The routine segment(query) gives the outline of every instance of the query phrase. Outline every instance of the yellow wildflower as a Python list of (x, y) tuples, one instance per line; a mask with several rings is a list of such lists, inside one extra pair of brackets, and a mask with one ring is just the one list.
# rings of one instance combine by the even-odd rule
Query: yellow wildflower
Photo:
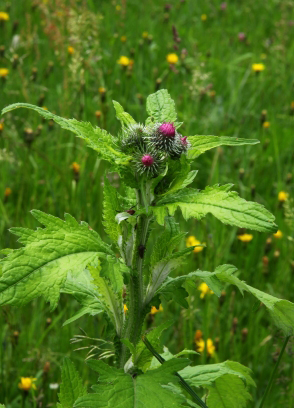
[(126, 42), (127, 41), (127, 37), (124, 35), (125, 36), (121, 36), (121, 42)]
[(176, 53), (171, 53), (167, 55), (166, 58), (168, 63), (174, 65), (172, 64), (176, 64), (177, 63), (179, 59)]
[(291, 105), (290, 103), (291, 109), (294, 109), (294, 101), (291, 101)]
[(9, 19), (9, 14), (5, 12), (0, 12), (0, 21), (8, 21)]
[(264, 123), (263, 121), (263, 128), (269, 128), (270, 126), (270, 122), (269, 121), (265, 121)]
[(202, 14), (201, 17), (201, 19), (203, 22), (207, 20), (207, 15), (206, 14)]
[(121, 6), (120, 5), (116, 5), (116, 10), (119, 11), (121, 10)]
[(12, 193), (12, 189), (10, 187), (6, 187), (5, 189), (4, 196), (7, 197), (11, 195)]
[(45, 106), (42, 106), (42, 109), (47, 110), (49, 109)]
[(265, 70), (265, 65), (261, 63), (256, 63), (252, 64), (252, 69), (254, 72), (258, 72), (258, 73), (264, 70)]
[[(208, 356), (213, 356), (215, 349), (212, 339), (208, 338), (206, 342), (206, 351)], [(204, 352), (205, 346), (205, 341), (201, 338), (196, 341), (195, 340), (196, 347), (196, 351), (202, 353)]]
[(28, 377), (21, 377), (21, 381), (18, 385), (18, 386), (21, 390), (28, 391), (31, 389), (32, 389), (36, 390), (36, 386), (34, 383), (34, 381), (38, 380), (36, 378)]
[(95, 110), (95, 115), (98, 120), (100, 118), (102, 113), (100, 112), (102, 111), (98, 110), (96, 112)]
[(73, 55), (75, 51), (74, 47), (70, 46), (68, 46), (67, 51), (68, 49), (68, 54), (71, 55)]
[(100, 88), (98, 90), (100, 94), (102, 94), (106, 92), (106, 88), (102, 87), (98, 87)]
[(71, 166), (74, 172), (75, 173), (79, 173), (80, 171), (80, 166), (77, 162), (73, 162)]
[(142, 33), (142, 37), (145, 39), (149, 38), (148, 37), (148, 33), (149, 32), (145, 31)]
[(130, 64), (130, 60), (129, 58), (125, 56), (121, 56), (117, 62), (119, 64), (126, 67), (127, 66)]
[(215, 293), (208, 287), (208, 285), (204, 282), (203, 282), (198, 286), (198, 290), (201, 291), (200, 298), (202, 299), (207, 295)]
[(283, 233), (279, 230), (274, 234), (272, 235), (277, 239), (281, 239), (283, 237)]
[(153, 315), (154, 315), (160, 312), (163, 312), (163, 308), (161, 304), (160, 305), (158, 310), (155, 306), (152, 306), (151, 309), (150, 314)]
[[(195, 238), (195, 236), (189, 236), (186, 240), (186, 246), (188, 247), (192, 246), (206, 244), (201, 242)], [(201, 252), (202, 251), (204, 247), (202, 246), (197, 246), (199, 247), (195, 247), (193, 251), (195, 253)]]
[(5, 68), (0, 68), (0, 78), (4, 78), (9, 74), (9, 70)]
[(287, 200), (289, 196), (289, 194), (284, 191), (280, 191), (278, 194), (278, 201), (283, 202)]
[(246, 243), (250, 242), (253, 238), (253, 235), (251, 234), (243, 233), (245, 234), (238, 235), (237, 238), (241, 241)]
[(2, 132), (4, 128), (4, 124), (0, 122), (0, 134)]
[(126, 304), (124, 304), (124, 311), (125, 315), (128, 310), (128, 308)]

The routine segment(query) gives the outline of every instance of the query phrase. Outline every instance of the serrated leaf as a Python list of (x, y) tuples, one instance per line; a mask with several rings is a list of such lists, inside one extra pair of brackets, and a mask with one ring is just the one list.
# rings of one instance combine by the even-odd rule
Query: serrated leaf
[(53, 120), (63, 128), (76, 134), (76, 136), (85, 140), (89, 144), (87, 145), (96, 151), (100, 158), (108, 161), (113, 164), (122, 165), (127, 165), (132, 158), (119, 151), (117, 146), (113, 137), (104, 130), (98, 127), (94, 127), (88, 122), (80, 122), (74, 119), (66, 119), (58, 116), (40, 107), (25, 103), (17, 103), (8, 106), (2, 110), (2, 115), (17, 108), (26, 108), (34, 110), (40, 114), (43, 118)]
[(129, 113), (125, 112), (123, 107), (117, 102), (113, 100), (113, 102), (112, 100), (116, 112), (116, 116), (119, 121), (121, 122), (122, 126), (128, 126), (134, 124), (136, 124), (136, 122)]
[(206, 151), (219, 146), (230, 146), (251, 145), (259, 144), (259, 140), (253, 139), (245, 139), (233, 137), (222, 136), (218, 137), (219, 136), (203, 135), (198, 135), (194, 136), (189, 136), (188, 141), (190, 142), (191, 146), (188, 151), (188, 159), (194, 159)]
[(116, 330), (116, 332), (119, 336), (121, 335), (124, 321), (124, 315), (122, 297), (122, 293), (115, 293), (113, 289), (109, 283), (106, 279), (100, 276), (100, 272), (98, 268), (88, 265), (88, 268), (93, 278), (93, 282), (98, 289), (99, 297), (100, 302), (104, 305), (104, 309), (113, 323)]
[(177, 120), (177, 116), (175, 108), (175, 104), (171, 97), (166, 89), (162, 89), (152, 94), (147, 97), (146, 106), (147, 111), (150, 116), (147, 120), (145, 124), (150, 124), (154, 122), (174, 122)]
[(60, 390), (59, 397), (62, 408), (72, 408), (76, 400), (80, 397), (82, 397), (87, 394), (86, 388), (84, 387), (81, 379), (73, 363), (69, 358), (65, 358), (63, 362), (62, 370), (61, 374), (62, 382), (60, 386)]
[(154, 207), (150, 207), (156, 217), (159, 224), (163, 225), (167, 210), (173, 216), (178, 207), (181, 209), (183, 215), (186, 220), (193, 217), (199, 220), (210, 213), (224, 223), (238, 227), (251, 229), (259, 231), (269, 232), (273, 232), (277, 230), (277, 226), (274, 222), (275, 217), (260, 204), (253, 202), (249, 202), (239, 197), (237, 193), (233, 191), (228, 191), (232, 188), (232, 184), (227, 184), (222, 186), (216, 185), (210, 187), (206, 187), (203, 191), (187, 188), (176, 193), (167, 195), (158, 201)]
[(168, 383), (177, 384), (179, 379), (173, 374), (188, 364), (189, 360), (185, 359), (172, 359), (162, 364), (159, 368), (150, 371), (144, 374), (140, 374), (136, 376), (125, 373), (121, 370), (108, 366), (103, 361), (92, 360), (88, 361), (89, 366), (99, 373), (99, 384), (92, 387), (96, 394), (90, 394), (77, 400), (74, 407), (84, 408), (89, 407), (94, 408), (105, 408), (109, 407), (132, 408), (138, 407), (151, 408), (167, 408), (165, 407), (176, 408), (181, 407), (185, 404), (186, 400), (182, 395), (173, 393), (161, 386)]
[(69, 324), (86, 314), (94, 316), (103, 312), (104, 310), (104, 306), (100, 300), (99, 294), (96, 288), (90, 281), (82, 280), (78, 278), (76, 279), (71, 275), (69, 275), (66, 280), (65, 284), (61, 290), (61, 292), (73, 295), (82, 307), (76, 314), (64, 322), (63, 326)]
[(60, 294), (60, 290), (66, 279), (68, 272), (74, 274), (84, 270), (88, 264), (107, 254), (114, 255), (109, 246), (102, 241), (98, 233), (90, 229), (87, 223), (78, 223), (70, 214), (65, 214), (65, 221), (34, 209), (31, 214), (46, 227), (33, 230), (22, 228), (12, 228), (11, 232), (19, 236), (19, 241), (26, 246), (16, 250), (0, 261), (3, 268), (3, 273), (0, 279), (0, 305), (7, 304), (21, 306), (42, 295), (51, 305), (53, 310), (57, 305)]

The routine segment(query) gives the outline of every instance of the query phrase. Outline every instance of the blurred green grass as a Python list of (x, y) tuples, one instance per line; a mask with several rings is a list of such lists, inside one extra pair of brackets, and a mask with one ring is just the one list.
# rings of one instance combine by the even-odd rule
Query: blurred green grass
[[(283, 0), (227, 2), (226, 8), (216, 1), (193, 0), (165, 2), (149, 0), (147, 4), (133, 0), (112, 2), (106, 1), (27, 0), (6, 2), (0, 1), (0, 11), (8, 11), (10, 18), (8, 22), (0, 22), (0, 45), (6, 46), (0, 57), (0, 68), (10, 69), (6, 79), (0, 78), (0, 109), (11, 103), (27, 102), (44, 106), (61, 116), (90, 121), (114, 134), (120, 129), (111, 104), (112, 99), (119, 101), (137, 121), (146, 119), (145, 102), (147, 96), (159, 88), (167, 88), (175, 101), (184, 135), (203, 134), (224, 135), (259, 139), (261, 143), (256, 146), (216, 149), (199, 157), (193, 166), (199, 170), (194, 184), (198, 189), (210, 184), (232, 182), (242, 197), (260, 202), (274, 213), (283, 236), (280, 240), (260, 233), (253, 233), (253, 240), (247, 244), (238, 241), (236, 229), (222, 225), (210, 216), (200, 222), (190, 221), (186, 223), (178, 216), (183, 229), (207, 244), (207, 248), (189, 259), (187, 272), (199, 268), (210, 271), (221, 263), (233, 263), (240, 271), (240, 277), (250, 284), (275, 296), (293, 300), (293, 221), (287, 223), (285, 206), (290, 210), (291, 199), (283, 206), (278, 200), (278, 191), (286, 191), (293, 197), (293, 109), (290, 104), (293, 100), (294, 22), (292, 1)], [(0, 248), (17, 247), (16, 238), (7, 231), (12, 226), (37, 227), (29, 212), (33, 207), (61, 217), (67, 211), (80, 220), (85, 220), (104, 237), (101, 220), (103, 177), (107, 165), (96, 158), (83, 142), (49, 122), (44, 122), (35, 113), (19, 110), (3, 116), (3, 129), (0, 135)], [(96, 380), (84, 364), (85, 351), (73, 352), (75, 347), (68, 342), (82, 328), (91, 337), (100, 337), (107, 333), (107, 323), (101, 318), (84, 317), (77, 322), (61, 328), (62, 323), (79, 307), (74, 300), (62, 295), (60, 304), (54, 312), (40, 299), (20, 310), (6, 307), (1, 310), (0, 321), (1, 352), (0, 357), (0, 402), (5, 402), (7, 408), (18, 406), (21, 396), (17, 386), (20, 376), (38, 376), (36, 396), (40, 402), (56, 404), (57, 390), (51, 390), (48, 385), (60, 382), (59, 368), (64, 355), (70, 355), (80, 369), (84, 379), (92, 383)], [(176, 316), (174, 325), (164, 333), (164, 343), (173, 351), (194, 347), (195, 330), (200, 329), (219, 346), (210, 362), (237, 360), (251, 368), (257, 384), (251, 407), (257, 407), (282, 342), (281, 334), (274, 328), (262, 307), (228, 287), (222, 305), (214, 294), (201, 300), (197, 286), (187, 288), (190, 294), (189, 309), (183, 310), (175, 304), (163, 304), (164, 311), (150, 318), (155, 324)], [(293, 376), (293, 341), (287, 349), (268, 407), (293, 406), (294, 395)], [(131, 69), (122, 67), (116, 62), (123, 55), (135, 61)], [(166, 61), (167, 54), (174, 52), (179, 56), (179, 61), (172, 69)], [(261, 61), (267, 68), (258, 74), (252, 72), (251, 64)], [(78, 183), (71, 166), (74, 161), (81, 165)], [(265, 129), (260, 121), (263, 109), (270, 127)], [(42, 369), (47, 360), (52, 364), (50, 370), (45, 376)], [(182, 41), (174, 43), (173, 25)], [(237, 35), (243, 31), (246, 35), (245, 41), (240, 41)], [(195, 357), (195, 363), (204, 363), (204, 356)], [(10, 187), (13, 193), (5, 198), (6, 187)], [(28, 129), (32, 129), (34, 139), (31, 144)], [(245, 340), (242, 334), (243, 328), (249, 329)], [(68, 46), (74, 47), (74, 54), (68, 54)], [(201, 14), (207, 14), (207, 21), (202, 21)], [(143, 38), (142, 32), (148, 32), (147, 38)], [(102, 86), (107, 92), (98, 92)], [(47, 318), (53, 319), (48, 327)]]

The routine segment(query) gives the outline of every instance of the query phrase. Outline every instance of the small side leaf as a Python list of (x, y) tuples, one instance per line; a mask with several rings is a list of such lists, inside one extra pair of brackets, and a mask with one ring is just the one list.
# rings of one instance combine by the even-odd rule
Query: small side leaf
[(259, 140), (253, 139), (245, 139), (233, 137), (222, 136), (218, 137), (219, 136), (199, 135), (194, 136), (189, 136), (188, 139), (191, 145), (190, 149), (188, 151), (188, 159), (194, 159), (206, 151), (219, 146), (230, 146), (251, 145), (259, 144)]
[(149, 115), (150, 115), (145, 124), (150, 124), (154, 122), (174, 122), (177, 120), (177, 116), (175, 108), (175, 104), (171, 97), (166, 89), (162, 89), (148, 96), (146, 103), (146, 108)]
[(117, 102), (113, 100), (113, 104), (116, 112), (116, 115), (117, 119), (121, 122), (122, 126), (128, 126), (134, 124), (136, 124), (136, 122), (129, 113), (125, 112), (122, 106)]

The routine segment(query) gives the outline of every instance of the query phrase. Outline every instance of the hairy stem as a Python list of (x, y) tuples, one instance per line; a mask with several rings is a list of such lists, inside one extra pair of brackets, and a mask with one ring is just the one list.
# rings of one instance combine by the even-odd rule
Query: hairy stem
[(291, 336), (287, 336), (285, 339), (281, 350), (277, 361), (273, 370), (271, 374), (269, 382), (267, 386), (260, 405), (259, 408), (262, 408), (271, 389), (273, 381), (274, 381), (278, 367), (282, 358), (284, 352), (288, 342)]
[[(138, 217), (138, 221), (136, 229), (133, 252), (132, 267), (132, 272), (130, 277), (129, 290), (129, 303), (128, 318), (125, 329), (123, 334), (123, 338), (127, 338), (131, 343), (135, 344), (139, 341), (146, 313), (146, 309), (143, 304), (144, 296), (143, 260), (148, 238), (148, 232), (151, 218), (144, 214)], [(137, 190), (137, 197), (139, 206), (143, 206), (148, 209), (148, 201), (145, 190), (142, 192), (144, 186), (141, 185), (141, 190)], [(123, 345), (120, 361), (120, 367), (123, 367), (127, 360), (129, 353), (126, 349), (125, 345)]]

